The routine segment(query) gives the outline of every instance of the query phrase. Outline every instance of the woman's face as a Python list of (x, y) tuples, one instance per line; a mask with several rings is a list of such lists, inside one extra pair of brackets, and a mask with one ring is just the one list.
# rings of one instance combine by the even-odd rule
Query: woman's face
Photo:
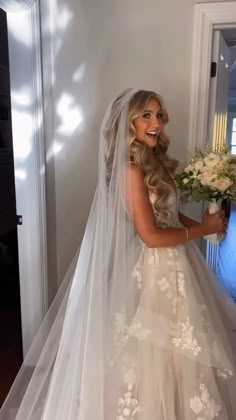
[(162, 129), (163, 125), (163, 114), (161, 110), (160, 104), (158, 102), (156, 98), (150, 98), (150, 100), (148, 101), (144, 110), (140, 115), (133, 120), (133, 122), (136, 132), (136, 139), (141, 142), (146, 144), (147, 146), (152, 148), (156, 146), (158, 139), (158, 137)]

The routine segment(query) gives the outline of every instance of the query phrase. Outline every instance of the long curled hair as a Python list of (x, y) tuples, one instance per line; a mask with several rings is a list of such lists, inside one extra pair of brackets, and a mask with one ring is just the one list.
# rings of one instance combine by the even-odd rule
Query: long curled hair
[(156, 99), (159, 105), (162, 116), (163, 127), (166, 125), (169, 120), (168, 114), (162, 98), (156, 93), (151, 91), (139, 90), (133, 96), (129, 103), (129, 113), (128, 117), (129, 121), (129, 134), (130, 156), (130, 160), (140, 168), (144, 174), (144, 180), (148, 190), (156, 195), (156, 200), (154, 204), (155, 209), (164, 215), (168, 215), (167, 205), (167, 201), (170, 194), (170, 186), (164, 180), (164, 174), (166, 169), (171, 176), (174, 176), (176, 169), (178, 165), (178, 161), (168, 156), (167, 152), (169, 144), (169, 139), (162, 127), (162, 129), (158, 137), (157, 145), (153, 148), (150, 147), (136, 139), (136, 133), (133, 121), (144, 111), (148, 101), (152, 98)]
[[(156, 197), (154, 204), (155, 209), (164, 216), (169, 216), (167, 201), (170, 195), (170, 187), (168, 183), (163, 180), (166, 169), (172, 177), (175, 173), (176, 169), (178, 165), (178, 161), (168, 156), (167, 152), (169, 144), (169, 139), (164, 130), (164, 127), (169, 120), (168, 114), (162, 98), (162, 97), (153, 91), (139, 90), (134, 93), (129, 102), (127, 110), (128, 116), (128, 125), (129, 159), (131, 163), (136, 165), (141, 169), (144, 174), (144, 181), (149, 191), (154, 193)], [(156, 146), (152, 148), (137, 140), (135, 127), (133, 122), (145, 109), (147, 103), (151, 98), (155, 98), (160, 106), (162, 115), (163, 127), (158, 137), (158, 141)], [(104, 135), (107, 143), (106, 164), (106, 177), (107, 187), (109, 187), (113, 167), (114, 155), (116, 149), (117, 135), (121, 115), (121, 111), (120, 107), (124, 96), (126, 95), (127, 91), (123, 91), (112, 104), (109, 117), (106, 125), (103, 130)]]

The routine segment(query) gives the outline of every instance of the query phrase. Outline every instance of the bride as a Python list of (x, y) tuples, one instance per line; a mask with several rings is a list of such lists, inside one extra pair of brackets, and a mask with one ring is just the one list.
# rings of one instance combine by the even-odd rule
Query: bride
[(213, 273), (209, 270), (202, 255), (192, 240), (207, 234), (223, 232), (227, 229), (223, 210), (211, 216), (207, 211), (199, 224), (178, 211), (179, 196), (174, 180), (177, 162), (167, 155), (169, 141), (164, 130), (168, 117), (162, 98), (154, 92), (129, 89), (120, 94), (108, 107), (101, 128), (97, 187), (79, 256), (68, 272), (61, 289), (48, 313), (0, 412), (0, 420), (39, 420), (236, 420), (233, 391), (236, 387), (233, 343), (236, 320), (236, 310), (234, 304), (221, 287)]

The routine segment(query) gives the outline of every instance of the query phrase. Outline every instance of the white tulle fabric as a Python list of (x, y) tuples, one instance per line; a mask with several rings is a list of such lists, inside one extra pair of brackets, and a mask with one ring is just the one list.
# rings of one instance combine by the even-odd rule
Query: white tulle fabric
[[(0, 420), (231, 420), (236, 419), (233, 392), (236, 388), (234, 348), (234, 338), (236, 323), (236, 310), (234, 304), (222, 289), (214, 275), (208, 270), (203, 257), (195, 245), (191, 243), (174, 247), (149, 249), (136, 234), (132, 221), (132, 209), (127, 210), (125, 197), (131, 193), (126, 169), (129, 164), (127, 112), (129, 101), (136, 91), (128, 90), (118, 97), (108, 108), (101, 130), (99, 160), (99, 180), (80, 253), (73, 262), (61, 289), (42, 326), (0, 413)], [(163, 219), (153, 206), (157, 227), (181, 226), (178, 219), (178, 194), (169, 186), (169, 219)], [(155, 197), (151, 192), (149, 202), (154, 203)]]

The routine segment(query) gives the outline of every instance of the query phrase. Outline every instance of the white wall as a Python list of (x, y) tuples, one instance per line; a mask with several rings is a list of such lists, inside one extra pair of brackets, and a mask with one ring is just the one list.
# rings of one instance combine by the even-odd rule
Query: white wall
[[(168, 131), (172, 141), (170, 153), (182, 161), (186, 157), (190, 99), (192, 25), (195, 0), (98, 0), (49, 0), (41, 0), (43, 31), (43, 44), (46, 109), (47, 185), (49, 268), (51, 291), (52, 296), (56, 286), (56, 281), (60, 283), (65, 273), (66, 269), (82, 238), (96, 182), (99, 127), (105, 108), (113, 96), (127, 87), (136, 87), (152, 89), (163, 95), (166, 101), (170, 116)], [(62, 127), (61, 117), (67, 118), (67, 123), (82, 120), (77, 128), (70, 123), (71, 130)]]

